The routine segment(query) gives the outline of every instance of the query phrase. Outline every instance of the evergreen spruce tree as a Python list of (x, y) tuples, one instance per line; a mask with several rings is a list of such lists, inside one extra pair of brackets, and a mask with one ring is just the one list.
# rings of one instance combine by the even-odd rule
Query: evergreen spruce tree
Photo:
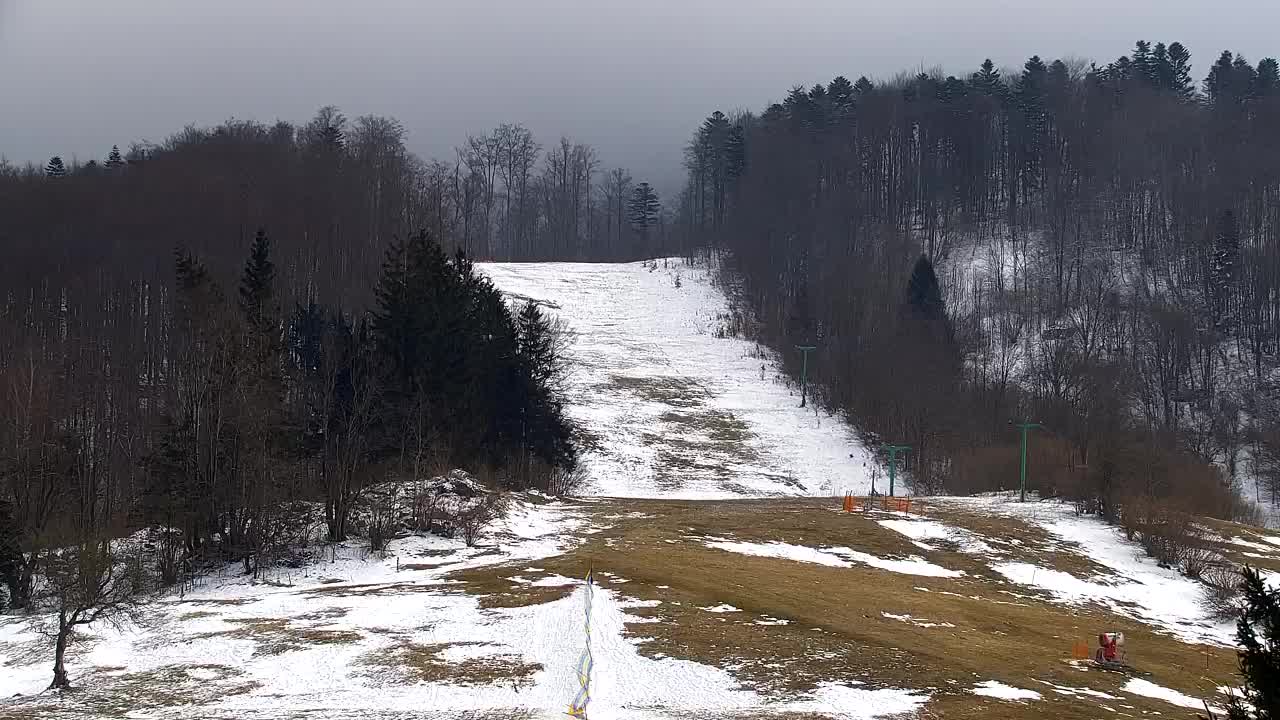
[(1039, 56), (1032, 56), (1025, 64), (1016, 88), (1016, 101), (1022, 117), (1023, 127), (1018, 149), (1021, 154), (1020, 176), (1024, 194), (1039, 186), (1040, 173), (1048, 131), (1048, 116), (1046, 99), (1048, 68)]
[(1232, 286), (1236, 274), (1240, 248), (1239, 226), (1232, 210), (1225, 210), (1219, 215), (1214, 240), (1214, 249), (1209, 274), (1209, 291), (1212, 307), (1212, 316), (1215, 327), (1223, 327), (1229, 325), (1229, 310)]
[(1232, 65), (1232, 86), (1241, 101), (1253, 98), (1256, 87), (1256, 71), (1243, 55), (1237, 55)]
[(1164, 43), (1156, 43), (1152, 53), (1152, 69), (1155, 88), (1156, 87), (1163, 91), (1175, 91), (1174, 69), (1170, 57), (1168, 49)]
[(13, 502), (4, 494), (0, 494), (0, 589), (5, 591), (5, 602), (0, 604), (0, 609), (7, 607), (17, 609), (26, 606), (26, 591), (21, 581), (21, 568), (25, 561), (22, 555), (22, 533), (15, 517)]
[(1158, 83), (1155, 62), (1152, 55), (1150, 42), (1138, 40), (1131, 58), (1136, 79), (1149, 87), (1157, 87)]
[(855, 96), (864, 96), (872, 92), (876, 86), (865, 76), (861, 76), (855, 83), (854, 86)]
[(1245, 602), (1242, 614), (1237, 623), (1238, 658), (1245, 689), (1243, 697), (1233, 697), (1228, 716), (1232, 720), (1280, 720), (1280, 590), (1269, 589), (1261, 574), (1255, 568), (1245, 567), (1242, 587)]
[(263, 229), (259, 229), (252, 244), (250, 256), (243, 271), (240, 289), (240, 307), (247, 324), (253, 333), (274, 333), (274, 311), (272, 307), (275, 277), (275, 269), (270, 257), (271, 244)]
[(1235, 59), (1233, 53), (1224, 50), (1218, 59), (1211, 68), (1204, 81), (1204, 92), (1209, 101), (1215, 104), (1221, 104), (1236, 100), (1241, 93), (1234, 80), (1234, 69)]
[(60, 156), (52, 156), (48, 162), (45, 169), (46, 176), (52, 178), (58, 178), (63, 177), (67, 174), (67, 170), (65, 164)]
[(249, 399), (252, 409), (253, 434), (249, 442), (256, 442), (279, 430), (283, 417), (284, 386), (283, 365), (283, 346), (280, 311), (275, 298), (276, 273), (274, 263), (270, 260), (271, 244), (263, 229), (259, 229), (252, 244), (250, 256), (243, 270), (239, 292), (239, 304), (245, 327), (244, 347), (246, 353), (241, 381), (249, 388)]
[(336, 124), (327, 124), (321, 132), (321, 140), (324, 146), (333, 151), (341, 151), (345, 146), (345, 134), (342, 128)]
[(536, 303), (527, 302), (515, 319), (519, 345), (519, 355), (527, 390), (524, 394), (524, 444), (526, 449), (549, 464), (572, 469), (576, 462), (576, 451), (573, 445), (571, 427), (564, 417), (562, 403), (556, 393), (560, 364), (550, 322)]
[(1252, 96), (1256, 98), (1273, 97), (1280, 93), (1280, 66), (1275, 58), (1265, 58), (1258, 63), (1256, 71), (1255, 84)]
[(117, 171), (122, 168), (125, 164), (124, 160), (117, 145), (113, 145), (109, 153), (104, 165), (107, 170), (112, 172)]
[(627, 210), (630, 215), (631, 227), (635, 234), (636, 240), (635, 255), (640, 256), (649, 251), (649, 233), (658, 223), (658, 216), (662, 211), (662, 205), (658, 200), (658, 194), (649, 183), (644, 182), (639, 184), (631, 192), (631, 200), (627, 202)]
[(1135, 73), (1134, 65), (1128, 56), (1122, 56), (1114, 62), (1108, 65), (1104, 73), (1108, 81), (1118, 88), (1122, 88), (1131, 81)]
[(1180, 42), (1173, 42), (1168, 49), (1168, 55), (1172, 77), (1171, 89), (1180, 96), (1187, 99), (1195, 98), (1195, 87), (1191, 75), (1191, 54)]
[(661, 205), (657, 195), (648, 182), (642, 182), (637, 185), (633, 191), (629, 204), (630, 223), (633, 229), (639, 237), (647, 242), (648, 234), (656, 225), (661, 209)]
[(848, 109), (853, 102), (854, 90), (853, 84), (844, 76), (838, 76), (831, 81), (827, 88), (827, 93), (829, 97), (833, 108), (838, 112), (842, 112)]
[(970, 81), (974, 88), (985, 95), (994, 96), (1001, 96), (1003, 92), (1003, 83), (999, 73), (995, 68), (993, 62), (988, 58), (982, 64), (979, 70), (973, 74)]
[(945, 318), (944, 302), (934, 268), (927, 256), (921, 255), (915, 264), (908, 283), (907, 294), (907, 302), (913, 313), (920, 317), (929, 318)]
[(746, 169), (746, 140), (745, 131), (740, 123), (735, 123), (730, 129), (727, 136), (725, 146), (726, 178), (732, 183), (742, 176)]

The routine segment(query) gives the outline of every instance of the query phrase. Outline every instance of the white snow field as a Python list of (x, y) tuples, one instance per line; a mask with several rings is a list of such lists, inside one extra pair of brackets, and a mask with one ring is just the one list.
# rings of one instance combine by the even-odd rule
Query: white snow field
[(508, 297), (534, 299), (567, 323), (575, 337), (569, 353), (575, 367), (568, 388), (569, 414), (588, 430), (593, 440), (583, 457), (589, 480), (588, 492), (604, 496), (704, 499), (741, 496), (867, 494), (874, 462), (846, 423), (811, 406), (801, 410), (799, 392), (780, 378), (770, 351), (736, 338), (716, 337), (730, 306), (704, 267), (691, 267), (676, 259), (652, 264), (482, 264), (478, 266)]

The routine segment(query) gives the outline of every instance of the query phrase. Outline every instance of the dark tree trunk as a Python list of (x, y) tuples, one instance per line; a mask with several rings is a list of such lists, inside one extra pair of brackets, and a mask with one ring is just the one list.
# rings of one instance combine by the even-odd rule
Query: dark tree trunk
[(65, 611), (61, 611), (59, 615), (59, 625), (55, 648), (54, 677), (49, 689), (66, 689), (70, 687), (69, 679), (67, 675), (64, 663), (64, 659), (69, 639), (73, 626), (67, 620)]

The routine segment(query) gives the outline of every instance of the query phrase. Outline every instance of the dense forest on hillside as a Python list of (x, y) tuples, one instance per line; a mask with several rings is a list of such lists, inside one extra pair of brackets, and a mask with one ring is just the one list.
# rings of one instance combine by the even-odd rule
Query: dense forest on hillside
[(985, 490), (1018, 485), (1017, 422), (1039, 422), (1031, 437), (1030, 484), (1109, 505), (1170, 497), (1180, 506), (1223, 516), (1239, 513), (1234, 490), (1262, 500), (1280, 494), (1280, 405), (1277, 401), (1280, 328), (1280, 78), (1274, 58), (1252, 63), (1227, 51), (1214, 61), (1200, 86), (1192, 80), (1190, 55), (1183, 45), (1139, 42), (1131, 54), (1102, 66), (1033, 57), (1017, 72), (999, 72), (989, 60), (966, 77), (926, 73), (880, 82), (840, 77), (808, 89), (799, 86), (760, 113), (711, 114), (687, 147), (688, 182), (676, 220), (690, 242), (722, 250), (727, 279), (756, 325), (738, 327), (780, 350), (797, 376), (801, 358), (794, 345), (815, 345), (808, 369), (827, 404), (845, 410), (874, 442), (905, 443), (918, 492)]
[[(314, 530), (305, 508), (322, 508), (323, 535), (338, 542), (351, 533), (352, 511), (362, 491), (373, 484), (466, 466), (496, 487), (568, 492), (577, 478), (574, 429), (563, 414), (564, 329), (537, 305), (504, 298), (473, 266), (472, 256), (531, 254), (530, 238), (565, 238), (554, 252), (585, 252), (585, 223), (606, 213), (573, 192), (592, 194), (593, 153), (567, 143), (547, 151), (541, 176), (523, 170), (531, 205), (520, 226), (498, 222), (498, 205), (520, 204), (482, 179), (479, 158), (492, 161), (496, 138), (518, 133), (532, 154), (541, 151), (517, 125), (469, 142), (454, 165), (423, 163), (405, 150), (403, 133), (394, 121), (369, 116), (350, 123), (330, 107), (303, 127), (232, 122), (207, 130), (188, 129), (158, 147), (112, 148), (102, 161), (70, 166), (57, 156), (43, 168), (0, 167), (0, 289), (0, 600), (21, 607), (68, 547), (78, 549), (68, 575), (78, 593), (120, 573), (109, 539), (143, 526), (160, 526), (161, 575), (170, 583), (206, 562), (241, 561), (251, 574), (282, 559)], [(609, 187), (644, 209), (624, 231), (602, 223), (633, 251), (657, 229), (648, 185), (635, 186), (623, 171)]]

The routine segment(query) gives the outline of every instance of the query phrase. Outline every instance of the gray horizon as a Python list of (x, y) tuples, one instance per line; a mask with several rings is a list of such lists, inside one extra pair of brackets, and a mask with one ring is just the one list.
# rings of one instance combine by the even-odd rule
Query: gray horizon
[(1000, 67), (1017, 68), (1032, 54), (1106, 62), (1131, 51), (1135, 40), (1181, 42), (1192, 51), (1197, 83), (1222, 49), (1242, 53), (1251, 61), (1279, 54), (1273, 28), (1280, 26), (1280, 3), (1242, 2), (1214, 5), (1188, 0), (1141, 0), (1123, 5), (1092, 0), (1016, 12), (993, 0), (947, 3), (936, 0), (902, 0), (891, 4), (794, 0), (790, 3), (658, 0), (630, 8), (612, 0), (492, 0), (488, 3), (303, 0), (227, 0), (214, 4), (129, 0), (0, 0), (0, 155), (16, 163), (41, 163), (54, 154), (84, 162), (135, 141), (159, 142), (188, 124), (209, 125), (229, 119), (305, 122), (321, 105), (338, 105), (349, 117), (370, 114), (395, 116), (408, 131), (408, 148), (424, 157), (451, 160), (455, 146), (506, 121), (524, 124), (546, 147), (563, 136), (595, 146), (604, 168), (622, 166), (668, 195), (679, 187), (682, 146), (703, 118), (714, 110), (759, 110), (797, 84), (807, 86), (839, 76), (883, 78), (934, 67), (964, 77), (989, 56)]

